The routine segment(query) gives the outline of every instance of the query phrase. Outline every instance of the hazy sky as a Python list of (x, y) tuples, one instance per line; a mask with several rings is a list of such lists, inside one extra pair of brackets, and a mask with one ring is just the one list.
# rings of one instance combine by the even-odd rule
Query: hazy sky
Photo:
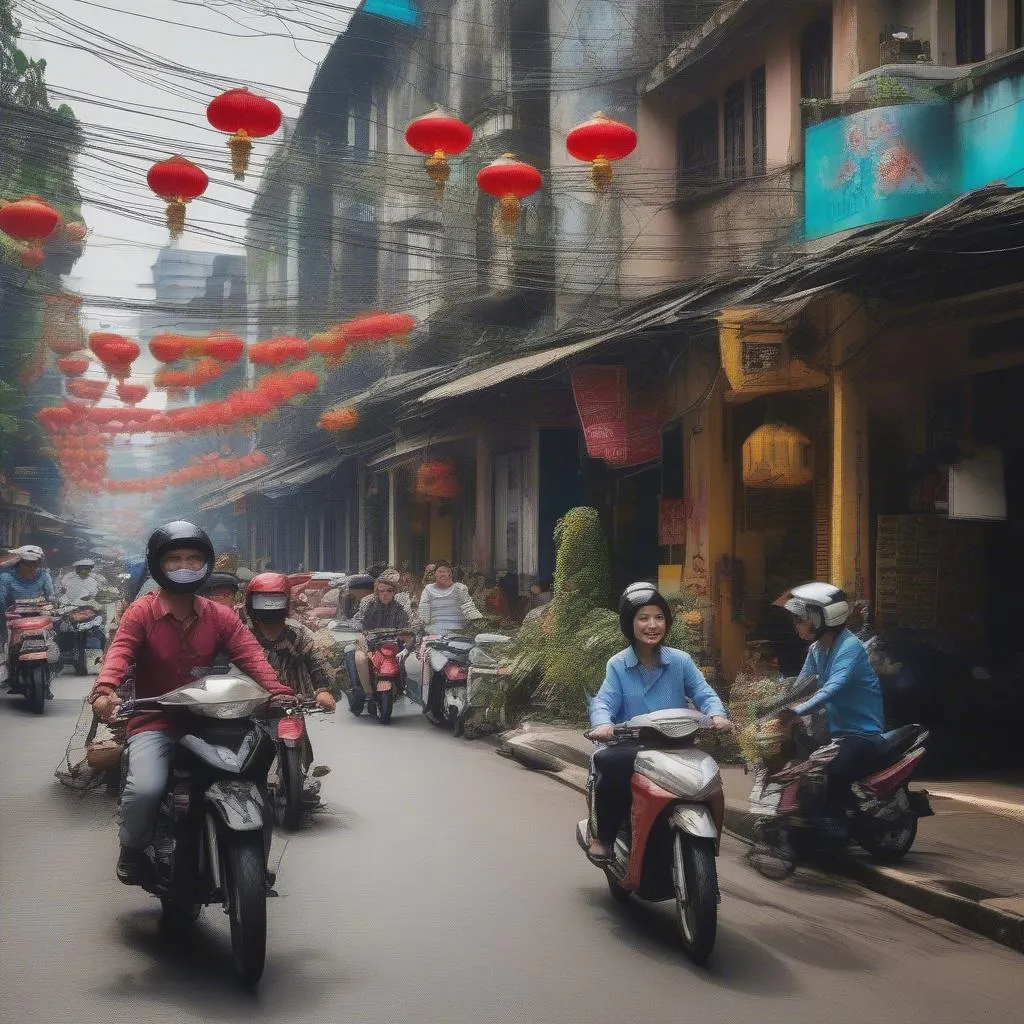
[[(179, 152), (203, 166), (212, 180), (206, 196), (189, 205), (188, 222), (242, 239), (246, 214), (264, 160), (274, 141), (257, 142), (251, 170), (244, 183), (234, 183), (227, 165), (226, 137), (207, 125), (205, 103), (227, 88), (246, 85), (278, 102), (287, 116), (296, 116), (318, 65), (336, 34), (342, 30), (355, 0), (315, 3), (307, 0), (18, 0), (15, 7), (23, 28), (22, 46), (31, 57), (45, 57), (53, 103), (68, 102), (85, 127), (109, 154), (90, 147), (79, 161), (79, 185), (86, 198), (83, 213), (91, 232), (83, 258), (77, 264), (72, 284), (87, 296), (149, 298), (150, 267), (160, 247), (168, 243), (161, 202), (149, 191), (144, 175), (151, 163)], [(134, 317), (103, 310), (101, 301), (84, 310), (90, 327), (99, 320), (126, 328)], [(186, 248), (232, 251), (232, 244), (187, 231), (181, 243)], [(123, 206), (133, 216), (89, 204), (90, 196)], [(209, 78), (211, 74), (229, 78), (229, 83)], [(281, 17), (250, 13), (271, 10)]]

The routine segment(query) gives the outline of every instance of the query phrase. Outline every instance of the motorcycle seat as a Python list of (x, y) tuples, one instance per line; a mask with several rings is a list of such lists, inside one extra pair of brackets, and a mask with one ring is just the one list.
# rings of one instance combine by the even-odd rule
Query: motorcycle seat
[(31, 618), (19, 618), (10, 620), (10, 624), (15, 632), (26, 631), (34, 631), (46, 629), (50, 627), (52, 623), (50, 617), (33, 617)]
[(882, 734), (883, 743), (880, 749), (877, 763), (879, 768), (888, 767), (910, 750), (923, 731), (921, 726), (916, 724), (909, 724)]

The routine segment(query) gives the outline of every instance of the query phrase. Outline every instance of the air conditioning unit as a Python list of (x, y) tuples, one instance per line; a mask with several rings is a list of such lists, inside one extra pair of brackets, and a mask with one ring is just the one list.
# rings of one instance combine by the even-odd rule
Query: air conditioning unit
[(880, 65), (903, 64), (932, 63), (930, 41), (887, 37), (882, 40), (880, 46)]

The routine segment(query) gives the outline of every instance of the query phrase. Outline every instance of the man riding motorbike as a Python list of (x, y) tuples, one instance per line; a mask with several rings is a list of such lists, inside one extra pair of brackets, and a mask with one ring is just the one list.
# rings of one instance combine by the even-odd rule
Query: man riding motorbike
[(95, 571), (96, 563), (91, 559), (85, 559), (77, 560), (73, 565), (71, 571), (66, 572), (60, 579), (57, 586), (57, 594), (62, 604), (72, 605), (84, 600), (92, 600), (96, 599), (101, 588), (106, 586), (105, 582)]
[[(650, 583), (640, 582), (630, 585), (621, 596), (618, 607), (621, 631), (630, 645), (608, 661), (605, 680), (590, 705), (591, 738), (607, 742), (614, 738), (614, 723), (622, 723), (644, 713), (685, 707), (689, 699), (703, 715), (710, 716), (716, 729), (728, 733), (734, 730), (722, 703), (690, 656), (682, 651), (663, 646), (672, 622), (672, 612), (666, 600)], [(639, 743), (622, 742), (598, 749), (592, 757), (596, 776), (594, 797), (597, 831), (588, 852), (594, 860), (608, 860), (612, 855), (612, 846), (631, 805), (631, 781)]]
[[(55, 588), (49, 571), (41, 566), (45, 557), (43, 550), (35, 545), (26, 545), (16, 549), (12, 552), (18, 559), (12, 570), (0, 575), (0, 641), (6, 648), (8, 636), (5, 612), (19, 600), (43, 599), (53, 602), (55, 598)], [(13, 692), (13, 675), (8, 674), (8, 692)], [(47, 699), (53, 699), (52, 692), (47, 688)]]
[(792, 614), (797, 635), (805, 641), (813, 641), (798, 679), (803, 680), (816, 675), (820, 683), (817, 692), (786, 715), (790, 720), (807, 715), (823, 707), (827, 710), (830, 741), (838, 743), (839, 753), (825, 768), (826, 790), (800, 794), (804, 808), (813, 823), (830, 832), (842, 831), (846, 807), (852, 799), (851, 784), (869, 772), (877, 761), (883, 744), (884, 718), (881, 687), (864, 644), (845, 627), (852, 611), (845, 592), (829, 583), (810, 582), (788, 591), (773, 603)]
[[(196, 594), (211, 574), (214, 561), (213, 544), (203, 530), (188, 522), (174, 521), (154, 531), (147, 545), (148, 572), (160, 585), (159, 591), (139, 598), (125, 610), (88, 701), (102, 720), (113, 722), (120, 700), (116, 693), (134, 663), (136, 698), (159, 696), (206, 676), (220, 650), (280, 701), (295, 700), (292, 689), (278, 680), (259, 643), (234, 612)], [(151, 840), (161, 800), (165, 791), (180, 723), (173, 716), (159, 711), (133, 717), (127, 722), (128, 771), (122, 795), (121, 848), (116, 875), (124, 884), (138, 884), (145, 849)]]
[[(375, 593), (362, 603), (353, 622), (362, 630), (385, 629), (402, 629), (410, 626), (409, 612), (397, 598), (399, 574), (395, 569), (387, 569), (375, 581)], [(371, 668), (369, 652), (365, 636), (360, 635), (354, 655), (358, 680), (369, 702), (375, 699), (371, 679)]]
[[(454, 572), (450, 563), (443, 560), (434, 565), (434, 581), (426, 585), (421, 594), (417, 615), (425, 635), (435, 635), (450, 632), (458, 632), (467, 629), (470, 623), (484, 617), (474, 603), (466, 585), (454, 582)], [(425, 645), (417, 652), (410, 652), (407, 657), (406, 671), (409, 678), (421, 678), (423, 661), (426, 657)]]
[[(318, 705), (328, 711), (334, 711), (336, 706), (330, 681), (331, 669), (324, 661), (316, 644), (312, 630), (287, 615), (291, 591), (287, 575), (266, 572), (254, 576), (246, 587), (246, 622), (262, 648), (268, 660), (279, 676), (295, 693), (305, 697), (314, 697)], [(307, 773), (314, 759), (307, 729), (303, 733), (303, 771)]]
[(229, 572), (215, 571), (199, 591), (200, 595), (237, 613), (238, 607), (238, 596), (241, 589), (241, 584), (237, 577)]

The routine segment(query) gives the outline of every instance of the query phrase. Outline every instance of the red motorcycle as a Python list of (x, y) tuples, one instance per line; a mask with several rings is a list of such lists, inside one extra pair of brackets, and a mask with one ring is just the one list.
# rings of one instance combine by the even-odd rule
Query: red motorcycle
[(35, 714), (42, 714), (49, 696), (52, 674), (51, 662), (58, 656), (53, 619), (49, 605), (43, 600), (16, 601), (6, 614), (8, 633), (8, 678), (10, 690), (26, 697)]
[(404, 695), (401, 682), (402, 676), (399, 654), (403, 650), (404, 642), (411, 634), (408, 629), (400, 630), (381, 628), (365, 632), (371, 667), (371, 683), (375, 696), (367, 702), (370, 715), (376, 717), (381, 724), (390, 724), (395, 701)]
[(270, 771), (269, 789), (276, 823), (288, 831), (296, 831), (300, 826), (304, 809), (316, 807), (319, 803), (319, 781), (307, 786), (303, 765), (303, 753), (309, 742), (304, 718), (310, 714), (328, 713), (313, 700), (301, 700), (280, 710), (273, 725), (273, 734), (277, 748), (276, 767)]

